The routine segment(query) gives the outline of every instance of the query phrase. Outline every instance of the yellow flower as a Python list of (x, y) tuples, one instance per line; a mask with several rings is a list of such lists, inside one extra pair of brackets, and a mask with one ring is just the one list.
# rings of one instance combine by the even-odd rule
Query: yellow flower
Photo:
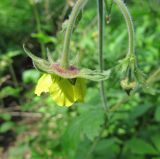
[(43, 74), (41, 78), (39, 80), (35, 90), (35, 94), (39, 96), (40, 96), (42, 92), (46, 92), (45, 93), (49, 92), (54, 101), (60, 106), (66, 106), (68, 107), (72, 105), (76, 102), (82, 102), (84, 101), (85, 91), (85, 83), (84, 79), (79, 78), (75, 79), (71, 79), (74, 81), (72, 82), (71, 80), (62, 78), (58, 76), (54, 75), (47, 74)]
[(24, 49), (27, 54), (32, 60), (35, 67), (35, 68), (44, 73), (40, 78), (38, 82), (35, 90), (35, 94), (39, 96), (40, 96), (42, 92), (47, 93), (49, 93), (54, 101), (60, 106), (66, 106), (68, 107), (72, 105), (76, 102), (83, 102), (84, 100), (86, 84), (85, 83), (85, 79), (87, 79), (95, 81), (101, 81), (109, 78), (110, 76), (111, 70), (104, 71), (103, 73), (99, 71), (87, 69), (82, 69), (80, 70), (73, 66), (72, 65), (67, 68), (62, 67), (59, 63), (53, 62), (50, 55), (48, 53), (48, 61), (40, 58), (34, 55), (30, 52), (24, 47)]

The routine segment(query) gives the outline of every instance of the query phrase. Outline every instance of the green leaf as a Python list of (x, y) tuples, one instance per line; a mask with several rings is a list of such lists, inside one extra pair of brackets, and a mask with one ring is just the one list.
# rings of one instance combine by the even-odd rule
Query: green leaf
[(5, 60), (7, 61), (12, 59), (12, 58), (17, 56), (21, 54), (21, 52), (17, 50), (13, 51), (10, 51), (5, 53), (4, 55), (0, 56), (0, 59)]
[(18, 50), (14, 50), (16, 51), (11, 51), (5, 54), (7, 54), (7, 57), (12, 58), (21, 54), (22, 53)]
[(11, 129), (12, 127), (13, 129), (14, 123), (9, 121), (4, 123), (3, 123), (0, 128), (0, 132), (3, 133)]
[(23, 72), (22, 78), (24, 83), (37, 83), (39, 76), (40, 78), (40, 74), (37, 70), (33, 69), (29, 69), (31, 70), (27, 70)]
[(20, 88), (15, 88), (8, 86), (4, 87), (0, 92), (0, 97), (3, 98), (9, 96), (11, 96), (18, 97), (18, 96), (20, 92)]
[(33, 33), (31, 36), (34, 38), (38, 39), (40, 42), (45, 44), (50, 43), (56, 43), (56, 38), (52, 37), (54, 36), (49, 36), (41, 32), (42, 33)]
[(1, 118), (6, 121), (12, 120), (11, 119), (12, 116), (8, 113), (2, 113), (4, 114), (0, 114), (0, 118)]
[(101, 132), (102, 127), (101, 127), (104, 123), (104, 114), (103, 110), (99, 109), (99, 110), (94, 109), (96, 110), (93, 110), (89, 112), (84, 113), (82, 116), (82, 117), (84, 121), (82, 122), (85, 122), (81, 124), (83, 124), (83, 133), (91, 140), (92, 140), (99, 135), (100, 130)]
[(145, 114), (151, 107), (151, 105), (142, 105), (135, 107), (131, 112), (130, 117), (135, 119), (136, 118), (137, 118)]
[(62, 140), (62, 144), (64, 148), (65, 155), (69, 156), (71, 159), (74, 158), (78, 144), (80, 141), (80, 135), (82, 132), (82, 119), (76, 119), (72, 121), (67, 128), (63, 136), (61, 142)]
[(150, 85), (154, 84), (156, 82), (160, 81), (160, 68), (159, 68), (153, 72), (148, 78), (146, 82), (148, 87), (149, 84)]
[(119, 145), (119, 141), (115, 138), (110, 138), (108, 139), (104, 139), (100, 141), (97, 145), (95, 149), (95, 152), (100, 155), (107, 155), (108, 158), (114, 158), (116, 154), (117, 155), (119, 153), (120, 149)]
[(141, 139), (135, 138), (133, 138), (126, 143), (126, 147), (133, 153), (142, 155), (147, 154), (151, 154), (153, 155), (158, 153), (153, 147), (152, 145), (145, 141)]
[(155, 120), (158, 122), (160, 122), (160, 106), (157, 106), (156, 109), (154, 116)]
[(64, 147), (68, 149), (68, 152), (70, 152), (75, 149), (76, 149), (80, 140), (81, 135), (84, 136), (84, 135), (87, 136), (88, 139), (92, 140), (99, 135), (100, 132), (102, 128), (101, 126), (103, 125), (104, 121), (104, 111), (101, 109), (93, 109), (82, 113), (81, 115), (74, 118), (72, 122), (71, 122), (67, 128), (63, 138), (63, 141)]
[(151, 139), (154, 144), (159, 151), (160, 153), (160, 134), (156, 134), (152, 136), (151, 135)]

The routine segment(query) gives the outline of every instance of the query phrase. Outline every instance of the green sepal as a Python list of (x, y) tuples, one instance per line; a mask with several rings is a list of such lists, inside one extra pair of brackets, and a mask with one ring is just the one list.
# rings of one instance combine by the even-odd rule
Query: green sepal
[(96, 70), (86, 69), (77, 70), (77, 73), (72, 73), (68, 70), (64, 70), (65, 73), (61, 73), (61, 72), (54, 69), (54, 64), (52, 58), (51, 60), (51, 56), (48, 52), (48, 55), (49, 61), (44, 60), (34, 55), (29, 51), (26, 49), (24, 45), (23, 46), (24, 50), (28, 56), (32, 59), (33, 63), (33, 64), (38, 71), (45, 73), (59, 76), (63, 78), (67, 79), (82, 78), (94, 81), (100, 81), (107, 80), (111, 75), (111, 69), (101, 72)]
[(49, 63), (54, 63), (54, 61), (52, 57), (49, 49), (47, 47), (47, 56)]
[(96, 82), (106, 80), (110, 78), (112, 70), (111, 72), (111, 69), (101, 72), (96, 70), (84, 69), (82, 69), (79, 74), (79, 77), (87, 79), (94, 81), (98, 81)]
[(25, 52), (34, 62), (38, 63), (42, 63), (46, 65), (49, 63), (49, 62), (43, 59), (36, 56), (29, 51), (25, 46), (24, 44), (23, 47), (23, 48)]
[(24, 44), (23, 46), (24, 50), (27, 55), (32, 59), (34, 67), (41, 72), (48, 73), (47, 70), (50, 65), (50, 62), (47, 61), (34, 55), (27, 49), (26, 48)]

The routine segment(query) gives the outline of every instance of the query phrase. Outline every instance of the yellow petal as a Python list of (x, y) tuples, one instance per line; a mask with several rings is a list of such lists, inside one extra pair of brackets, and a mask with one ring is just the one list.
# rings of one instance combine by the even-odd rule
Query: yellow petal
[(67, 98), (72, 102), (74, 102), (74, 97), (73, 86), (68, 79), (65, 79), (61, 78), (61, 80), (58, 80), (58, 84), (60, 88), (66, 97)]
[(42, 92), (46, 92), (44, 93), (49, 92), (49, 89), (52, 84), (52, 80), (51, 75), (47, 74), (43, 74), (40, 79), (39, 79), (35, 90), (35, 94), (39, 96), (40, 96)]
[(71, 83), (66, 79), (65, 79), (58, 77), (55, 76), (51, 79), (53, 80), (53, 84), (51, 86), (49, 90), (54, 101), (60, 106), (65, 106), (69, 107), (69, 106), (73, 105), (74, 101), (73, 87)]
[(80, 78), (77, 78), (76, 81), (74, 88), (74, 95), (75, 101), (84, 102), (84, 98), (86, 90), (86, 87), (85, 80)]

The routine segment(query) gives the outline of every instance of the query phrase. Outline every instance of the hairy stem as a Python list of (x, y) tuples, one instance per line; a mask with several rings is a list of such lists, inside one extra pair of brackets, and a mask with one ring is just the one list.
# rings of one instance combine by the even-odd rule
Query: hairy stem
[(70, 45), (71, 37), (73, 30), (76, 19), (80, 11), (88, 0), (77, 0), (77, 1), (73, 9), (69, 18), (67, 29), (65, 35), (63, 49), (61, 61), (61, 65), (66, 68), (68, 67), (69, 63), (68, 59), (69, 55), (69, 51)]
[[(100, 71), (103, 72), (104, 66), (102, 65), (104, 65), (103, 61), (104, 63), (103, 57), (103, 53), (104, 37), (104, 1), (102, 0), (97, 0), (98, 10), (98, 30), (99, 34), (98, 45), (99, 61)], [(107, 114), (108, 109), (106, 96), (105, 95), (105, 90), (104, 83), (102, 80), (100, 83), (100, 89), (101, 95), (103, 106), (104, 109)]]
[(135, 50), (134, 49), (135, 45), (134, 44), (135, 41), (134, 36), (134, 28), (131, 16), (129, 11), (127, 7), (123, 1), (121, 0), (115, 0), (113, 1), (117, 4), (123, 15), (127, 26), (128, 32), (129, 45), (128, 50), (128, 55), (134, 55)]
[[(99, 37), (98, 42), (99, 48), (98, 46), (99, 57), (99, 61), (100, 71), (103, 72), (103, 44), (104, 36), (103, 38), (104, 32), (104, 0), (97, 0), (98, 16), (98, 27)], [(105, 96), (104, 82), (102, 80), (100, 83), (100, 89), (101, 95), (103, 106), (105, 113), (105, 123), (102, 128), (98, 136), (93, 142), (87, 153), (86, 158), (86, 159), (90, 159), (93, 152), (97, 144), (100, 140), (103, 133), (108, 123), (108, 111), (107, 100)]]

